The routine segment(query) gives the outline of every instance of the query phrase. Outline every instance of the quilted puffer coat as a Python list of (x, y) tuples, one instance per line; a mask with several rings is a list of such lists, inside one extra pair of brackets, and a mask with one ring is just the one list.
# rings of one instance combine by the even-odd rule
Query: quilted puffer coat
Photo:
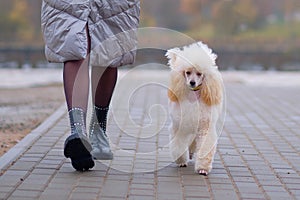
[(88, 28), (91, 39), (91, 65), (104, 67), (111, 66), (116, 67), (134, 62), (137, 40), (136, 35), (136, 31), (139, 22), (140, 6), (139, 0), (43, 0), (41, 18), (42, 31), (44, 36), (45, 46), (45, 54), (48, 61), (53, 62), (63, 62), (73, 60), (80, 60), (87, 57), (88, 47), (88, 40), (86, 26)]

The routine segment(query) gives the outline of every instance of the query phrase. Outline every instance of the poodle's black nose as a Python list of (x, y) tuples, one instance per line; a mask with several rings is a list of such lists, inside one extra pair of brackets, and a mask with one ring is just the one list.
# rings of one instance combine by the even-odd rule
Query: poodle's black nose
[(195, 86), (196, 82), (194, 81), (190, 81), (190, 85), (193, 86)]

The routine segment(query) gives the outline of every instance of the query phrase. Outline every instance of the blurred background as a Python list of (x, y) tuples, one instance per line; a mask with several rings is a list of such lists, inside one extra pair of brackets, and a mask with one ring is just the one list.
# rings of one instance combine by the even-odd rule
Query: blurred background
[[(219, 56), (218, 62), (221, 69), (226, 70), (300, 70), (300, 0), (294, 0), (178, 0), (141, 0), (141, 22), (140, 27), (164, 27), (184, 33), (196, 40), (202, 40), (215, 50)], [(60, 67), (62, 65), (50, 64), (45, 61), (43, 49), (43, 40), (41, 35), (40, 20), (40, 13), (41, 1), (33, 0), (1, 0), (0, 5), (0, 68), (43, 68)]]

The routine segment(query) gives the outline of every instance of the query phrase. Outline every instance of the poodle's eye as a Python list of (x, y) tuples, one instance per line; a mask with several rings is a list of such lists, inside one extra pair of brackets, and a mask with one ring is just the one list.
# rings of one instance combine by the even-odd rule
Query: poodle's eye
[(197, 76), (201, 76), (202, 74), (198, 72), (197, 75)]
[(191, 72), (190, 71), (186, 71), (186, 75), (191, 75)]

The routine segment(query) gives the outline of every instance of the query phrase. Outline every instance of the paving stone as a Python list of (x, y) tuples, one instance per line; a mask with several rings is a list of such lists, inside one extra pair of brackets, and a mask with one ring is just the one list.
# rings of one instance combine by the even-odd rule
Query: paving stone
[(97, 194), (97, 193), (86, 192), (82, 192), (72, 191), (72, 193), (70, 197), (70, 199), (77, 200), (92, 200), (96, 199), (98, 195)]
[(45, 191), (41, 192), (43, 193), (41, 194), (39, 199), (44, 200), (62, 199), (68, 199), (70, 195), (72, 190), (68, 190), (55, 188), (46, 188)]
[(31, 171), (36, 164), (36, 162), (28, 161), (21, 161), (19, 160), (17, 161), (8, 169), (13, 170), (19, 170), (24, 171), (28, 170), (26, 171)]
[(130, 195), (137, 196), (153, 196), (155, 195), (154, 190), (140, 189), (130, 189)]
[(129, 184), (128, 181), (112, 180), (106, 180), (106, 181), (103, 186), (101, 192), (101, 197), (115, 197), (124, 198), (127, 196), (128, 188)]
[(234, 190), (216, 190), (218, 191), (213, 191), (213, 195), (215, 199), (225, 199), (236, 200), (234, 199), (238, 200), (239, 198), (239, 197)]
[(139, 184), (140, 185), (145, 184), (149, 185), (147, 184), (153, 184), (154, 182), (154, 180), (152, 179), (147, 179), (137, 178), (132, 180), (132, 184)]
[(8, 200), (32, 200), (32, 197), (14, 197), (12, 196), (7, 199)]
[(35, 199), (39, 197), (40, 193), (40, 191), (28, 190), (21, 190), (17, 189), (17, 191), (16, 189), (11, 197), (17, 197), (30, 198)]
[(157, 199), (153, 196), (138, 195), (129, 195), (128, 200), (154, 200)]
[(210, 196), (211, 195), (206, 187), (188, 187), (184, 186), (184, 196), (185, 198), (196, 197), (205, 197), (209, 198)]
[(178, 199), (182, 199), (183, 197), (181, 193), (174, 193), (176, 194), (172, 193), (174, 194), (170, 193), (158, 193), (157, 195), (157, 199), (171, 200)]
[(286, 193), (280, 192), (266, 192), (266, 193), (270, 199), (290, 199), (292, 198), (289, 194), (285, 192)]
[(22, 182), (24, 177), (19, 175), (9, 175), (5, 174), (0, 177), (0, 188), (3, 187), (4, 187), (8, 186), (13, 188)]

